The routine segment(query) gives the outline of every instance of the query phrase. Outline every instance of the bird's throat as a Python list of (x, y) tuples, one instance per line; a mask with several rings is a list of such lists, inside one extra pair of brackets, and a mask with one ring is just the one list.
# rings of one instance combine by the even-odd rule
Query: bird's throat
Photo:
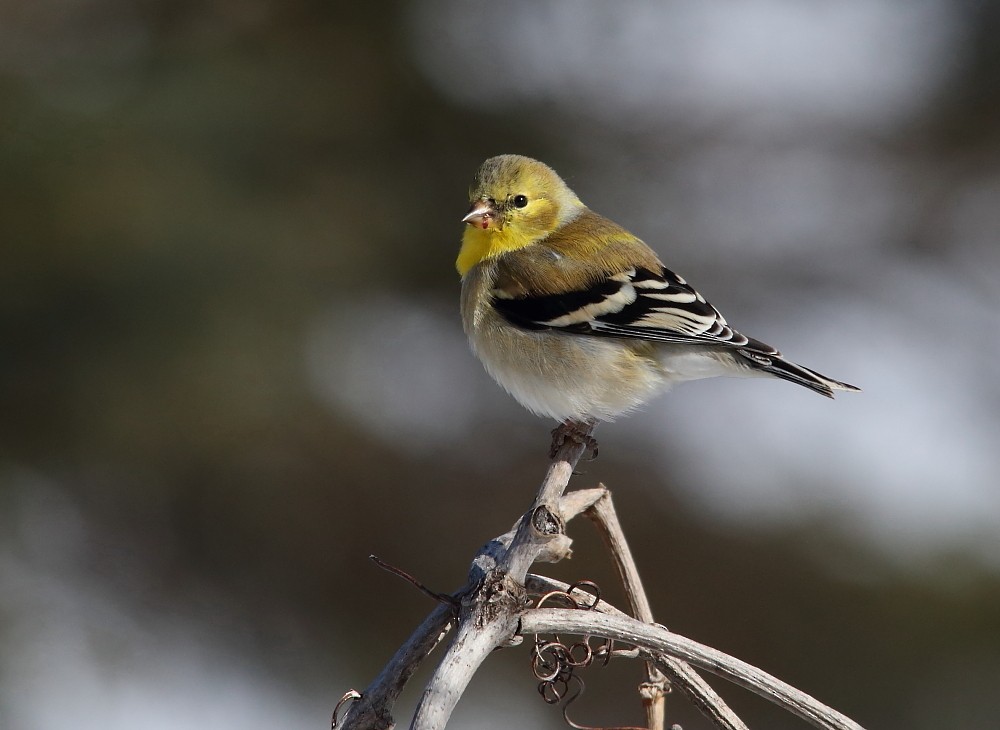
[(478, 227), (467, 227), (464, 233), (460, 250), (456, 263), (456, 268), (463, 277), (468, 271), (483, 260), (495, 257), (507, 252), (517, 250), (531, 244), (534, 239), (518, 233), (513, 226), (508, 225), (501, 229), (492, 226), (485, 230)]

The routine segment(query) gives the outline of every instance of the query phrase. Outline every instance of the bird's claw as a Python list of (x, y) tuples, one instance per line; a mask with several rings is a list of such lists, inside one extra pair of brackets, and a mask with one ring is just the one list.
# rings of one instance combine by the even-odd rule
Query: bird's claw
[(558, 452), (569, 440), (585, 447), (585, 454), (589, 460), (596, 459), (598, 454), (598, 441), (590, 434), (595, 424), (588, 422), (584, 422), (568, 420), (562, 423), (552, 431), (552, 442), (549, 453), (549, 458), (555, 458)]

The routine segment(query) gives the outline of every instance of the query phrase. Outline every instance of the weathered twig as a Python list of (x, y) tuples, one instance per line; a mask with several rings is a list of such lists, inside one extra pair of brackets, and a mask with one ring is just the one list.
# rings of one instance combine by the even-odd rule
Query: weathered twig
[(377, 556), (373, 554), (368, 556), (374, 563), (384, 570), (406, 581), (412, 585), (425, 595), (434, 600), (450, 606), (457, 611), (457, 604), (451, 595), (433, 591), (417, 579), (405, 571), (388, 563)]
[(802, 692), (755, 667), (735, 658), (682, 636), (670, 632), (661, 626), (647, 624), (623, 615), (612, 615), (600, 612), (542, 608), (528, 610), (521, 616), (521, 631), (526, 634), (560, 633), (593, 635), (624, 642), (639, 648), (641, 652), (659, 665), (665, 666), (664, 657), (678, 658), (711, 672), (751, 691), (792, 712), (822, 730), (863, 730), (861, 726)]
[[(573, 469), (586, 448), (584, 443), (567, 439), (556, 452), (530, 511), (509, 532), (485, 544), (474, 557), (467, 584), (453, 595), (460, 606), (459, 624), (466, 626), (461, 643), (457, 635), (426, 689), (413, 721), (413, 727), (443, 727), (468, 681), (489, 651), (513, 635), (520, 605), (508, 605), (509, 616), (505, 625), (496, 624), (481, 640), (469, 641), (469, 635), (478, 632), (478, 614), (491, 605), (496, 608), (501, 595), (518, 589), (515, 580), (503, 581), (511, 572), (511, 566), (521, 574), (521, 585), (528, 567), (536, 560), (552, 562), (568, 554), (565, 535), (550, 532), (545, 538), (529, 539), (535, 532), (532, 515), (559, 514), (550, 508), (538, 509), (559, 499), (569, 482)], [(452, 625), (453, 612), (442, 604), (436, 608), (414, 632), (357, 700), (350, 705), (339, 726), (347, 730), (388, 730), (396, 725), (391, 712), (406, 681)], [(582, 490), (564, 501), (568, 517), (579, 514), (601, 496), (602, 490)]]
[[(649, 624), (654, 622), (652, 611), (634, 560), (612, 503), (610, 493), (606, 493), (584, 513), (593, 521), (612, 555), (634, 617)], [(666, 678), (656, 667), (653, 662), (646, 661), (646, 682), (639, 688), (647, 718), (647, 729), (652, 730), (663, 730), (665, 719), (665, 695), (669, 688)], [(684, 685), (691, 677), (684, 672), (684, 668), (677, 662), (676, 671), (669, 673)], [(697, 676), (693, 671), (688, 674)]]
[(573, 469), (585, 450), (585, 439), (566, 439), (558, 448), (532, 507), (522, 518), (505, 553), (500, 558), (496, 566), (485, 574), (481, 583), (463, 598), (458, 630), (442, 661), (434, 673), (420, 701), (411, 727), (421, 730), (440, 730), (444, 728), (454, 708), (479, 665), (493, 649), (504, 644), (516, 632), (518, 615), (525, 607), (526, 594), (523, 586), (528, 569), (553, 541), (564, 537), (564, 523), (560, 513), (560, 500), (572, 475)]
[[(706, 717), (722, 730), (749, 730), (745, 724), (705, 680), (686, 662), (670, 656), (664, 656), (661, 664), (671, 680)], [(526, 586), (530, 593), (540, 595), (554, 591), (567, 591), (572, 587), (568, 584), (545, 576), (529, 574), (526, 581)], [(627, 616), (627, 614), (603, 600), (594, 607), (594, 611), (615, 616)], [(589, 600), (587, 591), (577, 589), (569, 595), (581, 602)]]
[[(477, 668), (494, 649), (519, 643), (521, 633), (541, 634), (561, 632), (600, 636), (633, 645), (649, 664), (644, 696), (649, 730), (663, 729), (664, 672), (719, 729), (746, 730), (745, 726), (690, 665), (697, 665), (756, 692), (826, 730), (861, 730), (857, 724), (758, 669), (653, 624), (652, 613), (607, 489), (603, 487), (564, 494), (575, 464), (586, 449), (595, 447), (588, 428), (559, 443), (547, 474), (530, 509), (511, 530), (485, 544), (474, 558), (466, 585), (450, 597), (430, 591), (409, 575), (403, 576), (443, 604), (433, 610), (359, 698), (349, 692), (352, 701), (338, 726), (348, 730), (388, 730), (393, 727), (392, 708), (407, 680), (449, 629), (458, 624), (447, 650), (424, 691), (410, 727), (420, 730), (442, 730)], [(564, 532), (567, 521), (584, 512), (594, 521), (612, 552), (635, 619), (602, 601), (594, 611), (529, 608), (528, 592), (541, 593), (546, 584), (565, 592), (569, 586), (526, 573), (534, 562), (561, 560), (570, 554), (570, 541)]]
[(357, 700), (352, 703), (338, 727), (377, 730), (388, 730), (396, 725), (391, 711), (407, 681), (425, 657), (430, 654), (454, 623), (454, 610), (449, 606), (440, 603), (425, 619), (398, 650)]
[[(588, 490), (599, 494), (584, 512), (596, 526), (613, 557), (634, 617), (646, 623), (654, 623), (652, 611), (634, 560), (617, 516), (609, 491), (602, 485), (596, 489)], [(704, 679), (688, 664), (672, 657), (665, 657), (665, 671), (674, 686), (681, 690), (704, 715), (722, 730), (747, 730), (746, 726)], [(640, 686), (640, 693), (647, 716), (647, 729), (657, 730), (665, 726), (665, 693), (669, 689), (666, 680), (652, 660), (646, 662), (647, 681)], [(528, 576), (527, 588), (532, 592), (543, 593), (553, 590), (566, 591), (569, 585), (540, 576)], [(603, 600), (595, 610), (626, 616)], [(585, 591), (576, 591), (578, 600), (585, 600)], [(577, 493), (570, 492), (564, 499), (568, 499)]]

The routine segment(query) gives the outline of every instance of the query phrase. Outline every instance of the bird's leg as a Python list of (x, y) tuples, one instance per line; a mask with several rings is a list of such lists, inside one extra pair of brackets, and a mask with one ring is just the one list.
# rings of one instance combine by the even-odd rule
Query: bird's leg
[(571, 440), (586, 447), (590, 459), (596, 459), (598, 452), (598, 442), (591, 434), (596, 425), (596, 419), (575, 420), (568, 419), (552, 430), (552, 442), (549, 454), (550, 458), (554, 458), (559, 450), (567, 440)]

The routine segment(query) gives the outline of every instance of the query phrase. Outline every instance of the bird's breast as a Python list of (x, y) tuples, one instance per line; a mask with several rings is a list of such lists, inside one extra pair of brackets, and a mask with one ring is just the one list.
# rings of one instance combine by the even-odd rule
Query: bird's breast
[(534, 413), (559, 420), (589, 418), (609, 420), (638, 406), (669, 383), (660, 366), (644, 344), (617, 339), (563, 333), (550, 330), (524, 330), (510, 323), (491, 305), (492, 266), (475, 266), (463, 279), (462, 306), (463, 324), (474, 351), (492, 377), (520, 403)]

